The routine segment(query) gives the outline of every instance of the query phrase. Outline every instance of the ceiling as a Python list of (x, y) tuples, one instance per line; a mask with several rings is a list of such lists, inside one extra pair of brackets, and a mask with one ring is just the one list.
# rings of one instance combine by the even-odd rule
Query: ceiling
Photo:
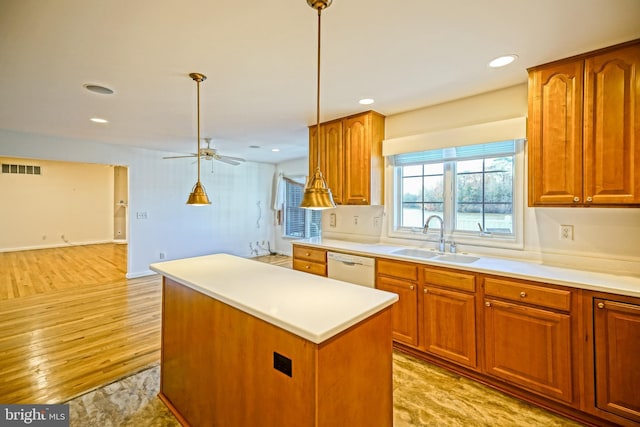
[[(201, 84), (202, 137), (212, 137), (212, 146), (224, 154), (272, 164), (307, 155), (307, 126), (315, 123), (317, 15), (303, 0), (240, 2), (236, 0), (199, 0), (179, 1), (157, 0), (0, 0), (0, 129), (66, 137), (182, 153), (196, 151), (196, 84), (188, 75), (191, 71), (205, 74), (209, 78)], [(372, 108), (386, 116), (526, 82), (525, 68), (640, 37), (640, 0), (460, 0), (452, 2), (429, 0), (336, 0), (322, 15), (321, 122)], [(507, 52), (519, 55), (518, 61), (501, 69), (488, 68), (488, 61)], [(84, 89), (85, 84), (105, 85), (116, 92), (112, 95), (95, 94)], [(372, 106), (360, 106), (357, 101), (365, 96), (377, 100)], [(91, 123), (89, 117), (108, 118), (108, 125)]]

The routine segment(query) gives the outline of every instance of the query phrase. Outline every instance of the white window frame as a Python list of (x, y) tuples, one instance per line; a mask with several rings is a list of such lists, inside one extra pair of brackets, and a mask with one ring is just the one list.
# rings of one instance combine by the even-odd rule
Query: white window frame
[[(445, 239), (463, 245), (520, 250), (524, 249), (524, 215), (525, 193), (525, 140), (516, 140), (513, 166), (514, 176), (513, 188), (513, 234), (509, 236), (497, 234), (463, 231), (452, 232), (455, 216), (455, 182), (452, 167), (445, 167), (444, 227)], [(418, 240), (438, 243), (440, 234), (440, 229), (430, 229), (426, 235), (422, 232), (422, 228), (402, 228), (398, 226), (401, 216), (400, 211), (402, 205), (401, 182), (401, 168), (387, 163), (387, 181), (386, 189), (390, 206), (387, 235), (391, 238)], [(437, 226), (438, 222), (432, 222), (431, 226)]]

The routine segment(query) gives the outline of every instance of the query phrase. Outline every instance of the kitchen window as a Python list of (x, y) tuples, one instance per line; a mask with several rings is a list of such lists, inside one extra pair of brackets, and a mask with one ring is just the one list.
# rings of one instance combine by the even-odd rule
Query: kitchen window
[(304, 193), (304, 185), (296, 180), (288, 178), (284, 178), (285, 187), (284, 220), (283, 218), (284, 228), (284, 236), (294, 238), (307, 238), (320, 236), (321, 226), (321, 211), (317, 210), (303, 209), (299, 207)]
[[(523, 174), (523, 141), (519, 140), (506, 141), (399, 154), (389, 157), (393, 168), (393, 185), (394, 205), (390, 236), (406, 238), (423, 239), (422, 229), (429, 215), (437, 215), (444, 219), (444, 233), (457, 242), (486, 246), (507, 247), (522, 247)], [(429, 233), (429, 241), (439, 238), (439, 221), (432, 221), (428, 229), (437, 231), (438, 237)]]

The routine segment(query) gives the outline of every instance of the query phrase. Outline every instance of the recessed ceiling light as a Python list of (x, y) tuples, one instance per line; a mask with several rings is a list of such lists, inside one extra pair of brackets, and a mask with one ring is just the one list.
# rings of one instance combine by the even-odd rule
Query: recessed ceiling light
[(89, 91), (100, 94), (110, 95), (114, 93), (115, 92), (111, 89), (104, 86), (93, 84), (86, 84), (82, 86)]
[(510, 64), (515, 61), (518, 57), (517, 55), (513, 54), (508, 54), (510, 55), (506, 55), (498, 57), (489, 62), (489, 66), (493, 68), (496, 68), (505, 66)]
[(368, 98), (364, 98), (357, 101), (362, 105), (369, 105), (374, 103), (375, 102), (374, 99)]
[(270, 150), (273, 152), (278, 152), (281, 150), (278, 148), (274, 148)]
[(89, 120), (95, 123), (105, 124), (108, 123), (108, 120), (100, 118), (94, 117)]

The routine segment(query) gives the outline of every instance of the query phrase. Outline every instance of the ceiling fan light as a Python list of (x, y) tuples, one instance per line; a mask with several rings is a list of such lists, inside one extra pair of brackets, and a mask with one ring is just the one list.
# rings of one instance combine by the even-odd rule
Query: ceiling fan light
[(205, 189), (203, 185), (198, 181), (194, 186), (192, 191), (189, 196), (187, 203), (187, 205), (196, 206), (203, 206), (210, 205), (211, 203), (208, 197)]

